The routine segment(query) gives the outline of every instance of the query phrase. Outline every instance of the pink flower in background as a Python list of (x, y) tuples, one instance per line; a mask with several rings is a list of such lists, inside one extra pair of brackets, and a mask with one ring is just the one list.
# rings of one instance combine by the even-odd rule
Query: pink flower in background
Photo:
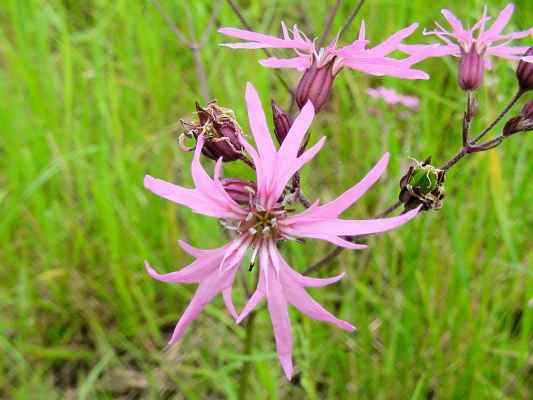
[(459, 19), (449, 10), (443, 8), (442, 13), (452, 30), (447, 30), (437, 23), (437, 29), (433, 31), (425, 31), (424, 35), (434, 35), (443, 41), (445, 45), (400, 45), (399, 49), (407, 53), (425, 58), (451, 55), (458, 57), (473, 52), (484, 59), (486, 68), (491, 68), (490, 60), (491, 56), (515, 60), (519, 60), (528, 48), (523, 46), (509, 46), (512, 40), (523, 38), (533, 34), (533, 29), (505, 34), (501, 33), (509, 22), (514, 10), (514, 4), (508, 4), (500, 13), (490, 28), (485, 27), (490, 18), (487, 14), (487, 10), (485, 6), (483, 14), (479, 21), (471, 29), (465, 29)]
[(419, 100), (417, 97), (401, 95), (396, 92), (395, 90), (383, 87), (376, 88), (368, 88), (367, 93), (370, 97), (378, 99), (382, 99), (386, 103), (393, 106), (399, 104), (401, 104), (408, 108), (413, 110), (417, 110), (419, 106)]
[[(307, 103), (295, 120), (280, 148), (276, 149), (269, 133), (264, 113), (257, 93), (252, 85), (247, 84), (246, 99), (250, 127), (256, 143), (256, 149), (241, 136), (242, 144), (253, 160), (256, 172), (256, 184), (246, 183), (249, 199), (245, 203), (237, 181), (231, 180), (232, 192), (227, 192), (222, 181), (222, 159), (217, 161), (212, 179), (199, 162), (204, 141), (203, 136), (199, 135), (191, 167), (191, 172), (195, 187), (191, 190), (147, 175), (144, 180), (145, 187), (159, 196), (188, 207), (194, 212), (221, 219), (224, 224), (235, 236), (228, 244), (214, 249), (200, 250), (180, 241), (183, 249), (195, 258), (194, 262), (178, 271), (160, 275), (146, 263), (147, 272), (157, 280), (174, 283), (196, 283), (199, 287), (177, 324), (170, 340), (170, 345), (180, 339), (187, 327), (217, 294), (222, 293), (226, 306), (238, 324), (256, 307), (260, 300), (266, 299), (272, 323), (279, 358), (287, 379), (292, 377), (292, 337), (288, 311), (288, 303), (312, 318), (330, 323), (348, 331), (355, 329), (351, 324), (335, 317), (309, 296), (305, 287), (319, 287), (338, 282), (344, 274), (326, 279), (305, 277), (290, 267), (277, 249), (277, 241), (294, 238), (313, 238), (327, 241), (349, 249), (361, 249), (367, 246), (346, 241), (342, 236), (378, 233), (393, 229), (407, 222), (417, 214), (418, 209), (390, 218), (366, 220), (348, 220), (339, 218), (340, 214), (354, 203), (374, 184), (385, 169), (389, 158), (387, 153), (360, 182), (333, 201), (320, 205), (318, 201), (301, 213), (295, 214), (287, 205), (285, 187), (293, 175), (315, 156), (325, 143), (325, 137), (308, 150), (299, 155), (300, 146), (314, 117), (314, 110), (311, 103)], [(238, 316), (232, 301), (231, 292), (235, 275), (248, 249), (252, 250), (250, 268), (254, 267), (256, 256), (259, 260), (259, 279), (257, 288)], [(237, 201), (231, 196), (239, 193)]]
[(220, 28), (219, 33), (246, 41), (241, 43), (226, 43), (222, 45), (236, 49), (254, 49), (265, 48), (292, 49), (297, 54), (293, 58), (281, 58), (271, 57), (260, 61), (261, 65), (271, 68), (290, 68), (304, 71), (314, 65), (319, 69), (331, 63), (331, 72), (334, 77), (343, 67), (360, 71), (367, 74), (381, 76), (391, 76), (406, 79), (429, 79), (428, 75), (422, 71), (410, 67), (421, 59), (418, 55), (402, 59), (394, 59), (387, 56), (397, 49), (403, 40), (412, 34), (419, 24), (413, 24), (408, 27), (397, 32), (378, 45), (372, 48), (367, 48), (368, 41), (365, 36), (365, 25), (363, 21), (360, 28), (359, 37), (352, 44), (337, 49), (337, 39), (333, 40), (327, 47), (316, 49), (315, 40), (311, 40), (294, 25), (291, 33), (282, 22), (283, 39), (277, 37), (235, 28)]

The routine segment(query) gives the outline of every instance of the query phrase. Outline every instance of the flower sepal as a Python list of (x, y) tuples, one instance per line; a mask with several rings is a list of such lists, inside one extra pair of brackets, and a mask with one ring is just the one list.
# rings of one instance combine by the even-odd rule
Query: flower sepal
[(431, 156), (422, 162), (415, 160), (415, 166), (410, 166), (407, 172), (400, 180), (400, 192), (399, 199), (404, 205), (406, 210), (411, 210), (422, 204), (422, 210), (439, 209), (442, 207), (442, 201), (444, 197), (444, 189), (445, 171), (437, 168), (431, 165)]

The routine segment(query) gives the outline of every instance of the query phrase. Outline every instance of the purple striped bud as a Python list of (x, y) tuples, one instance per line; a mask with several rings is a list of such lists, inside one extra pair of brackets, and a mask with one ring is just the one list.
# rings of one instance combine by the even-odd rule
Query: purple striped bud
[(458, 68), (459, 84), (462, 89), (466, 91), (470, 91), (478, 89), (483, 82), (484, 74), (484, 61), (482, 56), (476, 52), (475, 46), (473, 46), (471, 50), (462, 54)]
[(245, 205), (249, 203), (256, 191), (256, 184), (250, 181), (246, 181), (236, 178), (222, 178), (221, 182), (225, 190), (232, 199), (236, 202), (241, 205)]
[[(516, 73), (520, 88), (525, 91), (529, 90), (533, 90), (533, 63), (528, 62), (521, 60), (518, 65)], [(533, 47), (530, 47), (523, 56), (533, 56)]]
[(287, 113), (273, 100), (271, 100), (272, 113), (274, 126), (274, 132), (279, 144), (282, 144), (290, 129), (292, 125), (292, 121), (288, 113)]
[(336, 58), (334, 57), (325, 64), (318, 67), (316, 60), (313, 63), (304, 73), (297, 87), (295, 96), (296, 102), (301, 110), (309, 99), (312, 103), (317, 113), (329, 99), (331, 89), (336, 73), (333, 72)]
[(192, 138), (197, 139), (200, 134), (204, 135), (205, 142), (201, 152), (210, 159), (217, 160), (221, 157), (226, 162), (244, 158), (244, 150), (240, 142), (239, 137), (244, 134), (235, 117), (233, 110), (218, 106), (216, 101), (210, 101), (204, 109), (196, 101), (196, 107), (198, 119), (198, 123), (189, 122), (181, 120), (181, 123), (186, 130), (179, 138), (179, 143), (181, 148), (186, 151), (191, 151), (194, 149), (185, 145), (185, 138)]

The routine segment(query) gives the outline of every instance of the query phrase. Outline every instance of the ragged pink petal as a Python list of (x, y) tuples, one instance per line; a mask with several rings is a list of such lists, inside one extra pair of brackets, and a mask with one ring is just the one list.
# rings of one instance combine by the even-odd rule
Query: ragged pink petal
[(298, 57), (289, 58), (285, 59), (272, 57), (265, 59), (259, 60), (259, 63), (265, 67), (272, 68), (287, 68), (296, 69), (302, 71), (306, 69), (310, 66), (311, 62), (311, 58), (307, 56), (296, 56)]
[(293, 269), (290, 268), (286, 270), (291, 276), (293, 280), (294, 280), (300, 285), (304, 287), (321, 287), (333, 284), (341, 280), (345, 275), (345, 271), (338, 275), (328, 278), (314, 278), (302, 275)]
[(296, 223), (291, 226), (294, 235), (305, 237), (308, 233), (322, 232), (325, 234), (340, 236), (351, 236), (364, 235), (384, 232), (395, 228), (407, 222), (413, 218), (418, 214), (420, 207), (417, 208), (395, 217), (364, 220), (323, 219), (318, 219), (312, 223), (312, 221), (300, 223)]
[[(267, 303), (274, 333), (278, 357), (282, 366), (287, 379), (291, 380), (293, 371), (292, 358), (292, 335), (288, 311), (288, 306), (282, 286), (279, 280), (278, 275), (270, 271), (266, 277), (268, 280)], [(270, 265), (261, 265), (261, 268), (269, 269)]]
[(257, 148), (259, 156), (261, 157), (263, 166), (267, 165), (271, 165), (275, 162), (276, 150), (274, 144), (270, 135), (264, 112), (257, 92), (251, 83), (248, 82), (246, 86), (246, 103), (250, 126)]
[[(361, 198), (379, 178), (383, 173), (388, 165), (389, 157), (389, 153), (385, 153), (378, 162), (367, 174), (361, 181), (351, 188), (346, 191), (334, 200), (327, 203), (314, 209), (313, 212), (306, 213), (306, 218), (335, 218)], [(288, 218), (288, 222), (293, 221), (301, 220), (301, 213)]]
[(232, 297), (232, 288), (231, 286), (223, 290), (223, 299), (227, 309), (232, 317), (236, 320), (238, 316), (237, 312), (234, 305)]
[(413, 23), (408, 27), (401, 30), (395, 33), (383, 42), (376, 46), (371, 49), (372, 53), (381, 55), (385, 56), (397, 49), (403, 40), (411, 35), (418, 27), (418, 23)]
[[(252, 42), (253, 43), (228, 43), (222, 44), (228, 47), (239, 48), (277, 48), (300, 49), (305, 50), (309, 48), (310, 45), (301, 40), (286, 39), (282, 39), (272, 36), (250, 31), (234, 28), (221, 28), (217, 31), (225, 35)], [(252, 45), (256, 47), (242, 47), (245, 45)]]
[(461, 40), (466, 41), (469, 39), (469, 35), (458, 18), (450, 11), (444, 8), (441, 12), (452, 28), (453, 30), (455, 35)]
[(171, 345), (179, 340), (183, 335), (186, 329), (196, 318), (203, 309), (214, 297), (232, 284), (235, 276), (236, 268), (227, 271), (223, 274), (219, 274), (217, 270), (214, 272), (207, 278), (201, 282), (188, 306), (180, 318), (175, 328), (169, 341), (169, 345)]
[(500, 13), (491, 27), (483, 33), (482, 40), (488, 41), (497, 39), (500, 35), (502, 31), (509, 22), (512, 15), (514, 11), (514, 5), (511, 3), (506, 6)]
[(145, 262), (145, 269), (151, 277), (162, 282), (179, 283), (199, 283), (215, 270), (222, 259), (224, 253), (222, 250), (219, 254), (209, 257), (204, 257), (195, 261), (182, 269), (170, 273), (160, 274), (151, 267), (147, 260)]
[(287, 270), (291, 269), (287, 264), (283, 264), (280, 278), (281, 280), (284, 293), (288, 302), (296, 307), (299, 311), (316, 320), (331, 323), (344, 330), (351, 332), (355, 330), (354, 326), (346, 321), (337, 318), (326, 310), (307, 293), (304, 288), (295, 281)]

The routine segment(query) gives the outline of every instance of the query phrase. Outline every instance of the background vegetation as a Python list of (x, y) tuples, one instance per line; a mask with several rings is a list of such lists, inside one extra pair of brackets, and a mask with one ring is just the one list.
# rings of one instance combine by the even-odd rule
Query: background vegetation
[[(293, 313), (297, 378), (287, 383), (277, 360), (267, 311), (259, 309), (250, 354), (244, 354), (245, 327), (235, 326), (218, 298), (194, 324), (182, 342), (168, 352), (164, 349), (169, 333), (195, 288), (153, 282), (142, 269), (145, 257), (164, 272), (179, 268), (190, 260), (175, 244), (179, 237), (201, 247), (215, 246), (225, 240), (215, 221), (195, 215), (144, 190), (142, 180), (145, 173), (190, 185), (189, 154), (180, 153), (176, 144), (179, 118), (190, 118), (195, 100), (202, 100), (191, 51), (182, 45), (151, 3), (143, 0), (2, 0), (0, 10), (0, 398), (40, 398), (237, 398), (245, 370), (250, 382), (245, 394), (251, 399), (300, 398), (438, 399), (531, 398), (533, 383), (532, 329), (533, 313), (527, 302), (533, 296), (531, 199), (533, 175), (531, 138), (518, 134), (498, 149), (470, 157), (449, 172), (446, 200), (442, 211), (426, 213), (400, 230), (372, 239), (368, 251), (346, 252), (318, 275), (330, 275), (346, 269), (347, 277), (337, 285), (312, 293), (329, 308), (358, 326), (358, 333), (350, 334)], [(456, 83), (456, 64), (450, 60), (428, 60), (421, 65), (433, 78), (422, 83), (370, 77), (344, 71), (335, 82), (332, 101), (313, 123), (314, 139), (325, 133), (329, 143), (302, 177), (308, 196), (329, 199), (362, 177), (387, 149), (393, 156), (386, 176), (346, 215), (359, 218), (373, 215), (396, 200), (399, 180), (410, 156), (421, 159), (431, 154), (438, 165), (460, 148), (460, 123), (464, 98)], [(217, 46), (224, 39), (213, 29), (202, 52), (211, 96), (235, 110), (245, 128), (244, 86), (249, 79), (258, 89), (267, 108), (271, 96), (286, 106), (290, 99), (271, 71), (256, 64), (261, 52), (238, 52)], [(353, 40), (362, 17), (367, 23), (367, 34), (374, 43), (414, 21), (430, 28), (443, 6), (474, 22), (486, 2), (493, 15), (506, 5), (505, 1), (368, 0), (343, 40)], [(245, 16), (257, 31), (278, 33), (281, 18), (318, 37), (333, 1), (274, 0), (267, 2), (239, 1)], [(480, 94), (480, 113), (474, 132), (486, 125), (515, 91), (514, 64), (498, 60)], [(192, 17), (197, 35), (204, 30), (213, 2), (164, 0), (162, 6), (186, 34), (191, 34), (187, 13)], [(388, 108), (365, 95), (366, 87), (384, 85), (421, 98), (421, 112), (411, 114)], [(285, 247), (294, 266), (302, 271), (331, 247), (315, 242)], [(510, 28), (525, 29), (533, 24), (533, 6), (529, 0), (518, 1)], [(243, 26), (225, 1), (215, 26)], [(333, 26), (336, 31), (357, 2), (343, 1)], [(284, 78), (295, 85), (299, 75), (283, 71)], [(236, 302), (242, 306), (245, 295), (237, 290)], [(239, 173), (241, 166), (230, 166), (227, 174)], [(410, 42), (423, 41), (420, 29)]]

